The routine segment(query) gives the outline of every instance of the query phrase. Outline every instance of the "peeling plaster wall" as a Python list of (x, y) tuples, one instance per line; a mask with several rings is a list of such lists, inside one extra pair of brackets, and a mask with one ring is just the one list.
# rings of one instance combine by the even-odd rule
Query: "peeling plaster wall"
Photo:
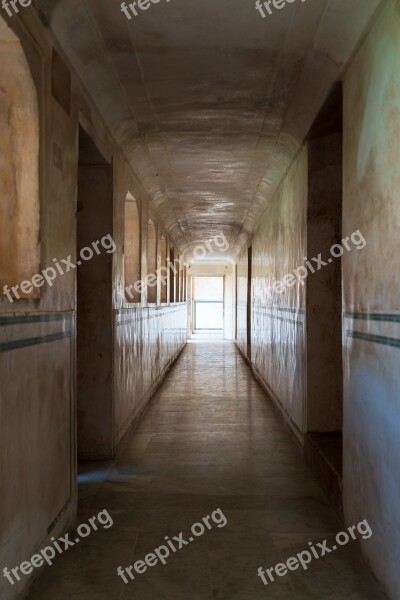
[(0, 288), (5, 285), (14, 286), (24, 280), (32, 270), (38, 271), (39, 259), (39, 163), (38, 157), (40, 121), (38, 117), (40, 111), (36, 88), (30, 73), (33, 66), (40, 69), (40, 55), (36, 46), (30, 41), (29, 46), (29, 63), (19, 39), (6, 25), (4, 21), (0, 20), (0, 115), (1, 162), (0, 167), (1, 192), (4, 199), (0, 204)]
[[(46, 546), (50, 536), (57, 537), (75, 524), (77, 503), (76, 464), (76, 270), (56, 278), (52, 287), (41, 287), (39, 298), (23, 299), (10, 304), (5, 297), (0, 298), (0, 476), (1, 501), (0, 522), (0, 564), (11, 568), (32, 556), (37, 550)], [(149, 214), (161, 233), (165, 231), (158, 215), (150, 209), (147, 197), (84, 90), (72, 71), (71, 101), (69, 115), (51, 94), (51, 41), (30, 8), (11, 18), (11, 24), (28, 49), (34, 39), (43, 61), (43, 82), (40, 78), (40, 69), (31, 68), (34, 82), (41, 94), (39, 101), (42, 119), (40, 146), (41, 158), (40, 189), (40, 270), (53, 264), (52, 260), (70, 257), (76, 263), (76, 204), (79, 118), (105, 156), (114, 160), (114, 237), (117, 246), (113, 259), (113, 388), (114, 450), (185, 343), (187, 313), (185, 304), (145, 307), (146, 297), (141, 306), (127, 304), (123, 296), (123, 202), (129, 190), (140, 199), (142, 219), (146, 222)], [(12, 587), (5, 578), (0, 577), (0, 596), (2, 600), (12, 600), (22, 595), (29, 583), (29, 576)], [(142, 235), (142, 277), (146, 275), (146, 235)]]
[(399, 299), (400, 277), (399, 267), (400, 195), (400, 73), (399, 68), (400, 46), (400, 4), (391, 0), (352, 62), (344, 80), (344, 236), (360, 228), (368, 244), (362, 251), (347, 253), (343, 257), (344, 311), (344, 505), (346, 521), (350, 525), (367, 518), (373, 531), (372, 539), (361, 543), (364, 553), (392, 599), (400, 597), (399, 565), (400, 561), (400, 370), (400, 320)]
[[(297, 267), (303, 264), (303, 258), (306, 254), (306, 215), (308, 182), (307, 151), (304, 147), (296, 159), (273, 200), (266, 211), (253, 237), (252, 247), (251, 334), (251, 360), (254, 371), (268, 389), (272, 398), (299, 437), (303, 430), (303, 417), (305, 397), (305, 286), (298, 281), (278, 294), (272, 288), (274, 283), (292, 272)], [(242, 253), (238, 266), (238, 345), (244, 352), (246, 341), (246, 316), (247, 250)]]

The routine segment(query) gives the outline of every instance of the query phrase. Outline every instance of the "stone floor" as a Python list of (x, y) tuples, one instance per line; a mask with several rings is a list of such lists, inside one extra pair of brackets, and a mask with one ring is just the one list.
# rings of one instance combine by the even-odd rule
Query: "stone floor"
[[(53, 567), (43, 570), (28, 596), (32, 600), (73, 598), (77, 600), (129, 599), (144, 600), (262, 600), (266, 598), (317, 600), (376, 600), (385, 598), (362, 559), (355, 542), (311, 563), (307, 571), (293, 571), (265, 587), (257, 575), (257, 567), (269, 568), (307, 548), (308, 542), (331, 538), (344, 528), (337, 514), (328, 503), (296, 447), (242, 358), (232, 343), (220, 341), (209, 343), (203, 340), (198, 343), (189, 343), (153, 400), (125, 448), (115, 462), (84, 465), (80, 477), (79, 523), (83, 523), (103, 509), (108, 510), (114, 522), (113, 527), (95, 532), (59, 557)], [(128, 567), (181, 531), (188, 539), (191, 526), (219, 507), (229, 521), (224, 528), (215, 527), (169, 558), (166, 566), (155, 565), (126, 585), (116, 574), (117, 566)]]

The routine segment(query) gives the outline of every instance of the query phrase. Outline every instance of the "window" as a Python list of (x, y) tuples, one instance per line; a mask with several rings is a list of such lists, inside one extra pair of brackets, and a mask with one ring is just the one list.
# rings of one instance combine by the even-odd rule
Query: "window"
[(224, 277), (204, 277), (194, 277), (194, 331), (205, 330), (215, 330), (219, 331), (223, 330), (224, 312)]

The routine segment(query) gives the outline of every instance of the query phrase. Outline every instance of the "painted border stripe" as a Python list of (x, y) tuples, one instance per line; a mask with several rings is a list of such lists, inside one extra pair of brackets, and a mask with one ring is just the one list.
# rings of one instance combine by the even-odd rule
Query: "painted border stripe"
[(400, 323), (400, 314), (395, 314), (373, 313), (357, 313), (345, 312), (344, 315), (347, 318), (351, 318), (361, 320), (366, 320), (386, 322), (395, 322)]
[(66, 332), (62, 332), (55, 334), (44, 336), (24, 339), (12, 341), (6, 343), (0, 344), (0, 353), (14, 350), (19, 349), (26, 347), (57, 341), (71, 336), (71, 330)]
[(9, 317), (5, 316), (0, 317), (0, 326), (4, 326), (22, 324), (36, 323), (45, 322), (60, 321), (74, 318), (75, 315), (72, 311), (67, 313), (46, 314), (36, 315), (14, 315)]
[(348, 330), (347, 332), (347, 336), (353, 338), (384, 345), (394, 347), (400, 348), (400, 339), (371, 334), (356, 331), (352, 331)]
[(292, 323), (301, 326), (303, 325), (303, 322), (295, 319), (291, 319), (287, 317), (283, 317), (272, 313), (266, 312), (268, 311), (262, 308), (255, 308), (254, 311), (255, 312), (259, 314), (262, 314), (270, 318), (271, 318), (285, 322)]
[(283, 312), (288, 312), (296, 314), (298, 313), (303, 314), (305, 313), (305, 309), (299, 308), (283, 308), (277, 307), (273, 306), (275, 307), (271, 307), (271, 309)]
[(304, 324), (300, 321), (293, 319), (281, 317), (277, 315), (276, 315), (266, 312), (263, 313), (268, 317), (276, 319), (284, 322), (293, 323), (297, 325), (302, 325)]
[(172, 313), (159, 313), (152, 317), (148, 318), (147, 316), (138, 316), (131, 318), (126, 319), (117, 321), (115, 321), (115, 325), (117, 326), (126, 325), (130, 324), (135, 323), (149, 322), (151, 318), (161, 318), (165, 316), (168, 316)]

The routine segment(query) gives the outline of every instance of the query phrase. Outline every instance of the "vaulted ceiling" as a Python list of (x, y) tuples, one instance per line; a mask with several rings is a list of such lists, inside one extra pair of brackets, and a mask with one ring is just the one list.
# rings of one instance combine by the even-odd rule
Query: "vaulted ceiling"
[(120, 0), (37, 0), (42, 19), (48, 23), (118, 141), (175, 243), (183, 251), (221, 231), (230, 241), (230, 252), (233, 256), (250, 237), (306, 135), (328, 93), (341, 73), (382, 0), (297, 0), (263, 19), (251, 0), (161, 0), (129, 21), (121, 11)]

